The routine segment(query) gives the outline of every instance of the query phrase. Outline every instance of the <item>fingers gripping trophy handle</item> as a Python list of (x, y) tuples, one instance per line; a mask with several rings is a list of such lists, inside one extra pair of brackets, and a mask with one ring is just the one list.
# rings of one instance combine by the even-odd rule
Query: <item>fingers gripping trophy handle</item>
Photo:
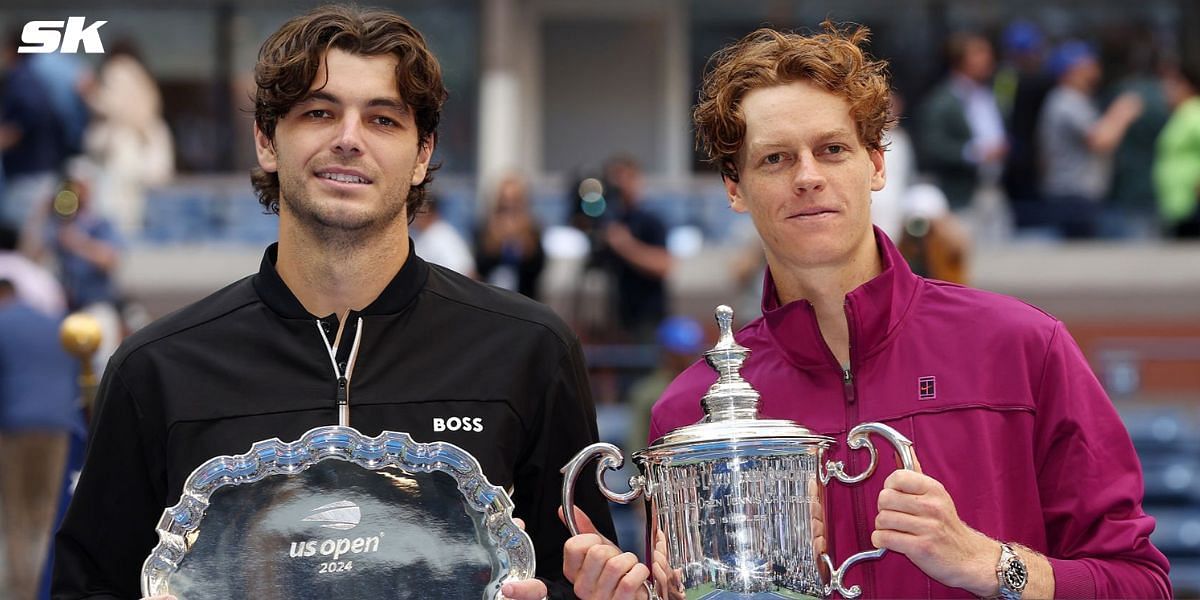
[[(859, 483), (870, 477), (875, 471), (878, 460), (878, 454), (869, 437), (871, 433), (878, 434), (887, 440), (895, 449), (901, 460), (902, 468), (916, 471), (916, 457), (912, 442), (894, 428), (878, 422), (867, 422), (854, 427), (847, 435), (847, 444), (852, 449), (860, 449), (864, 447), (869, 451), (870, 461), (866, 469), (858, 475), (851, 476), (844, 472), (844, 464), (840, 461), (827, 461), (820, 476), (822, 484), (827, 484), (832, 479), (851, 485)], [(825, 587), (826, 597), (836, 591), (845, 598), (850, 599), (857, 598), (861, 593), (861, 587), (855, 584), (849, 588), (844, 588), (843, 579), (846, 571), (855, 564), (864, 561), (882, 558), (887, 553), (886, 549), (880, 548), (875, 550), (860, 552), (846, 559), (841, 566), (835, 569), (829, 555), (822, 552), (821, 559), (830, 572), (830, 582)]]
[[(574, 513), (575, 505), (574, 501), (575, 483), (584, 467), (595, 457), (600, 457), (596, 471), (597, 485), (603, 495), (610, 501), (622, 504), (628, 504), (643, 494), (645, 486), (644, 476), (637, 475), (629, 479), (630, 490), (625, 493), (617, 493), (607, 487), (603, 475), (606, 470), (617, 470), (624, 464), (624, 458), (620, 450), (612, 444), (601, 442), (586, 446), (560, 470), (564, 475), (562, 491), (562, 499), (563, 515), (572, 536), (579, 535), (581, 531)], [(658, 600), (652, 585), (647, 580), (644, 584), (649, 600)]]

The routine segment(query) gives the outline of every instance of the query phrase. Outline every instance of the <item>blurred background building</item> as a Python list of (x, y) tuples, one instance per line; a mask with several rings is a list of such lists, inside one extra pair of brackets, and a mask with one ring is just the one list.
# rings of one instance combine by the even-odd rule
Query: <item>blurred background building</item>
[[(440, 220), (474, 249), (475, 275), (546, 301), (577, 329), (588, 352), (603, 434), (626, 447), (632, 392), (666, 360), (653, 323), (623, 329), (614, 301), (632, 252), (656, 256), (639, 289), (664, 289), (662, 315), (693, 318), (711, 343), (713, 306), (734, 304), (741, 324), (755, 316), (763, 262), (747, 218), (730, 211), (718, 175), (694, 150), (689, 114), (709, 55), (759, 26), (815, 30), (825, 18), (870, 26), (872, 54), (890, 61), (901, 128), (891, 134), (888, 189), (875, 200), (876, 219), (922, 273), (1024, 298), (1066, 321), (1129, 425), (1146, 467), (1147, 509), (1161, 520), (1154, 540), (1170, 556), (1177, 595), (1200, 595), (1200, 242), (1195, 241), (1200, 158), (1199, 67), (1200, 4), (1190, 0), (1011, 0), (1003, 3), (980, 0), (657, 0), (396, 0), (367, 3), (398, 10), (424, 32), (442, 64), (449, 90), (435, 159), (443, 163), (434, 183)], [(296, 1), (0, 0), (0, 31), (6, 49), (0, 121), (5, 218), (23, 240), (3, 256), (28, 257), (59, 279), (68, 308), (117, 312), (111, 329), (126, 332), (256, 270), (264, 246), (275, 239), (275, 217), (263, 215), (250, 187), (253, 67), (258, 47), (283, 21), (317, 3)], [(26, 21), (99, 19), (106, 54), (16, 55), (13, 48)], [(612, 233), (620, 223), (637, 243)]]

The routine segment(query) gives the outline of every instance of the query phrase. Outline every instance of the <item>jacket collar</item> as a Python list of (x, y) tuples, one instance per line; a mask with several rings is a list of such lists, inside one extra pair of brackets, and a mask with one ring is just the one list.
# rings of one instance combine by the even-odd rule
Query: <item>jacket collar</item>
[[(361, 315), (375, 315), (394, 314), (400, 312), (414, 299), (424, 286), (428, 278), (429, 268), (426, 262), (415, 254), (413, 244), (410, 238), (408, 258), (393, 279), (373, 302), (356, 314)], [(266, 305), (283, 318), (308, 319), (318, 318), (306, 310), (280, 277), (275, 267), (277, 261), (278, 243), (273, 243), (266, 250), (258, 273), (253, 276), (253, 284), (256, 291)]]
[[(879, 228), (874, 228), (875, 239), (882, 261), (882, 273), (847, 294), (846, 310), (849, 323), (852, 365), (868, 358), (883, 348), (890, 340), (913, 303), (920, 288), (920, 279), (914, 275), (899, 251)], [(781, 306), (769, 267), (764, 282), (762, 301), (763, 321), (772, 341), (791, 362), (798, 366), (835, 366), (836, 362), (820, 333), (813, 307), (809, 301), (800, 299)]]

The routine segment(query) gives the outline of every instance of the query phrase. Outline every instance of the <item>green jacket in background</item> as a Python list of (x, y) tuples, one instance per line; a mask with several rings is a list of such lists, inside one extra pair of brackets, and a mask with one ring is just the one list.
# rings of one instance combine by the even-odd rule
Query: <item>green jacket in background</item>
[(1184, 221), (1193, 215), (1197, 209), (1197, 197), (1200, 186), (1200, 97), (1193, 97), (1180, 105), (1174, 112), (1159, 136), (1153, 174), (1157, 192), (1159, 213), (1164, 223), (1170, 225)]
[(972, 138), (972, 131), (966, 119), (964, 102), (955, 94), (950, 80), (946, 80), (929, 94), (922, 105), (918, 115), (918, 136), (913, 136), (918, 146), (919, 169), (935, 176), (939, 186), (946, 195), (951, 207), (956, 209), (969, 205), (978, 183), (978, 166), (967, 158), (967, 148)]

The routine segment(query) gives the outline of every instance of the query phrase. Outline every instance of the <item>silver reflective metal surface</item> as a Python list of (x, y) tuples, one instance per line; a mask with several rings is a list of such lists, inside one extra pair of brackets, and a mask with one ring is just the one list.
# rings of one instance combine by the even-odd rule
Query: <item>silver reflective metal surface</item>
[(572, 534), (579, 532), (573, 514), (575, 481), (592, 458), (600, 457), (596, 477), (602, 493), (614, 502), (627, 503), (643, 496), (648, 514), (650, 557), (669, 580), (654, 581), (652, 595), (660, 598), (691, 599), (824, 598), (836, 592), (849, 599), (861, 595), (860, 586), (843, 584), (846, 571), (856, 563), (884, 556), (885, 550), (869, 550), (853, 555), (836, 568), (827, 552), (825, 524), (830, 512), (825, 501), (825, 486), (832, 480), (854, 485), (872, 476), (878, 456), (869, 436), (873, 433), (885, 438), (898, 452), (905, 468), (914, 468), (915, 457), (911, 442), (896, 430), (882, 423), (865, 423), (853, 428), (846, 438), (850, 449), (867, 449), (871, 458), (867, 469), (856, 475), (846, 474), (842, 462), (824, 460), (835, 439), (816, 434), (793, 421), (758, 419), (758, 394), (739, 374), (750, 351), (733, 341), (732, 310), (723, 305), (715, 311), (721, 335), (715, 347), (704, 355), (719, 377), (700, 401), (707, 415), (699, 423), (676, 429), (632, 456), (641, 474), (631, 477), (629, 492), (615, 493), (603, 482), (603, 472), (621, 467), (625, 459), (617, 447), (601, 443), (586, 447), (564, 467), (563, 506)]
[(216, 598), (309, 599), (340, 597), (363, 598), (497, 598), (503, 581), (534, 577), (535, 565), (531, 540), (511, 521), (512, 502), (502, 489), (488, 483), (475, 459), (460, 447), (444, 442), (417, 444), (405, 433), (387, 432), (371, 439), (348, 427), (331, 426), (312, 429), (293, 444), (275, 439), (256, 443), (246, 455), (216, 457), (197, 468), (187, 480), (180, 503), (165, 511), (158, 527), (160, 541), (142, 567), (143, 595), (173, 594), (181, 600)]

